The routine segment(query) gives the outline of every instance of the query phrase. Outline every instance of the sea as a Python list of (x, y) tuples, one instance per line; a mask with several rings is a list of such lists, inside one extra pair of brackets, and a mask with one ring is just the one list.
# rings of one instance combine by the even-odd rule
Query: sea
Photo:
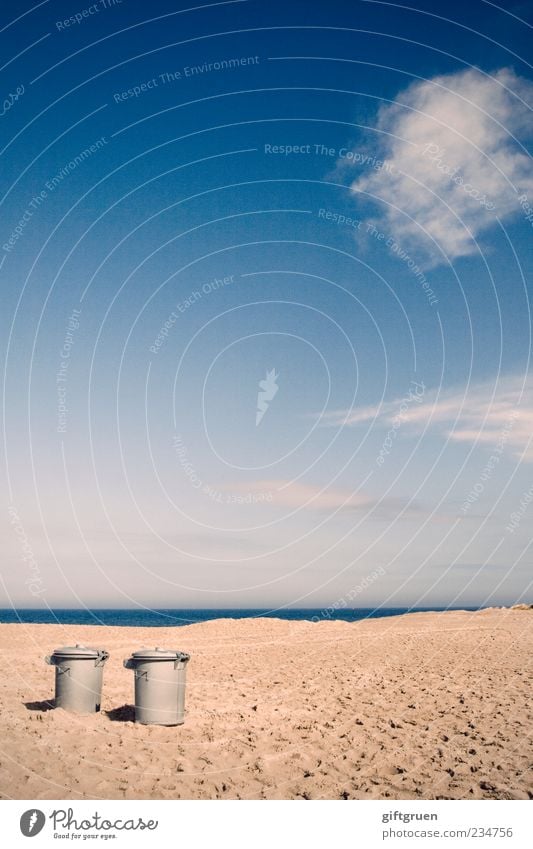
[(318, 621), (335, 620), (354, 622), (372, 618), (380, 618), (400, 615), (415, 612), (430, 612), (457, 609), (473, 611), (479, 609), (471, 607), (451, 608), (385, 608), (299, 609), (293, 608), (271, 609), (90, 609), (0, 609), (0, 623), (21, 623), (79, 625), (93, 625), (155, 627), (181, 626), (219, 619), (274, 618), (291, 621)]

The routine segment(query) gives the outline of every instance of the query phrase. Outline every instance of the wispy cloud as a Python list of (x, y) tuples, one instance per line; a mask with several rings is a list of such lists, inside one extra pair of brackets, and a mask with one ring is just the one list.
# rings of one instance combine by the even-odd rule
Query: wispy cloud
[(392, 496), (379, 498), (364, 491), (354, 492), (344, 488), (327, 485), (323, 486), (284, 479), (265, 479), (239, 484), (230, 484), (234, 492), (239, 490), (258, 493), (269, 491), (272, 496), (270, 504), (275, 507), (287, 508), (291, 510), (299, 510), (314, 511), (328, 513), (361, 510), (377, 519), (395, 520), (401, 513), (404, 519), (420, 518), (423, 514), (420, 505), (409, 498)]
[(501, 69), (489, 77), (473, 69), (414, 84), (398, 95), (395, 102), (382, 108), (378, 117), (378, 127), (385, 132), (381, 156), (389, 167), (373, 171), (352, 183), (353, 192), (368, 192), (383, 201), (382, 218), (393, 235), (404, 242), (414, 241), (436, 256), (429, 237), (435, 240), (450, 259), (474, 253), (476, 249), (473, 239), (493, 224), (496, 216), (502, 220), (520, 211), (518, 197), (522, 193), (533, 193), (533, 176), (528, 155), (520, 146), (530, 119), (530, 112), (523, 102), (532, 99), (533, 83), (517, 76), (511, 69)]
[[(506, 443), (516, 455), (533, 462), (533, 380), (529, 380), (525, 386), (523, 376), (508, 375), (502, 378), (496, 383), (479, 383), (460, 389), (456, 388), (440, 392), (436, 390), (427, 391), (421, 403), (409, 405), (402, 413), (402, 431), (417, 435), (426, 429), (439, 432), (443, 437), (458, 442), (481, 444), (488, 447), (497, 445), (503, 434)], [(322, 419), (323, 425), (353, 427), (372, 422), (375, 427), (391, 427), (404, 399), (397, 398), (374, 406), (367, 406), (353, 410), (338, 410), (329, 412)]]

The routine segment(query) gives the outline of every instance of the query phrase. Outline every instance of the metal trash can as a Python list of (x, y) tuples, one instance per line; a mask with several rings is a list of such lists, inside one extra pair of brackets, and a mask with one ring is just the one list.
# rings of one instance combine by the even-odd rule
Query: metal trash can
[(74, 713), (91, 713), (100, 711), (103, 673), (104, 665), (110, 654), (106, 650), (87, 647), (79, 644), (72, 647), (64, 647), (55, 649), (52, 655), (45, 658), (45, 662), (56, 667), (55, 690), (55, 707), (59, 707)]
[(184, 723), (184, 710), (186, 675), (186, 666), (190, 658), (188, 654), (178, 651), (157, 648), (153, 649), (142, 649), (132, 653), (131, 657), (124, 661), (124, 667), (134, 670), (135, 680), (135, 720), (142, 724), (179, 725)]

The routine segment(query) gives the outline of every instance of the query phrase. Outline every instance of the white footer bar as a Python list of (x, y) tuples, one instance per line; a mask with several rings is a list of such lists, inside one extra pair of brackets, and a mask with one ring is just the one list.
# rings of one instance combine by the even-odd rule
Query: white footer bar
[(99, 846), (125, 847), (136, 846), (181, 849), (282, 849), (289, 847), (351, 849), (373, 849), (377, 847), (407, 847), (425, 849), (443, 847), (496, 847), (500, 849), (531, 849), (533, 845), (533, 807), (526, 801), (337, 801), (134, 801), (79, 801), (7, 800), (2, 802), (2, 844), (7, 847), (31, 846), (35, 849), (72, 844)]

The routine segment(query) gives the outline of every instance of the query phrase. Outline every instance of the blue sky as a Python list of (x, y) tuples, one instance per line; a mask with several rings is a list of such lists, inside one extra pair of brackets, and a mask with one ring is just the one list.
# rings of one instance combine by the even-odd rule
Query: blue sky
[(532, 84), (528, 53), (531, 7), (528, 3), (419, 3), (416, 8), (378, 2), (299, 3), (226, 2), (190, 9), (182, 3), (111, 3), (18, 3), (3, 14), (2, 208), (0, 318), (4, 365), (2, 585), (5, 605), (219, 607), (340, 606), (475, 605), (530, 600), (533, 394), (529, 373), (533, 178), (528, 157)]

